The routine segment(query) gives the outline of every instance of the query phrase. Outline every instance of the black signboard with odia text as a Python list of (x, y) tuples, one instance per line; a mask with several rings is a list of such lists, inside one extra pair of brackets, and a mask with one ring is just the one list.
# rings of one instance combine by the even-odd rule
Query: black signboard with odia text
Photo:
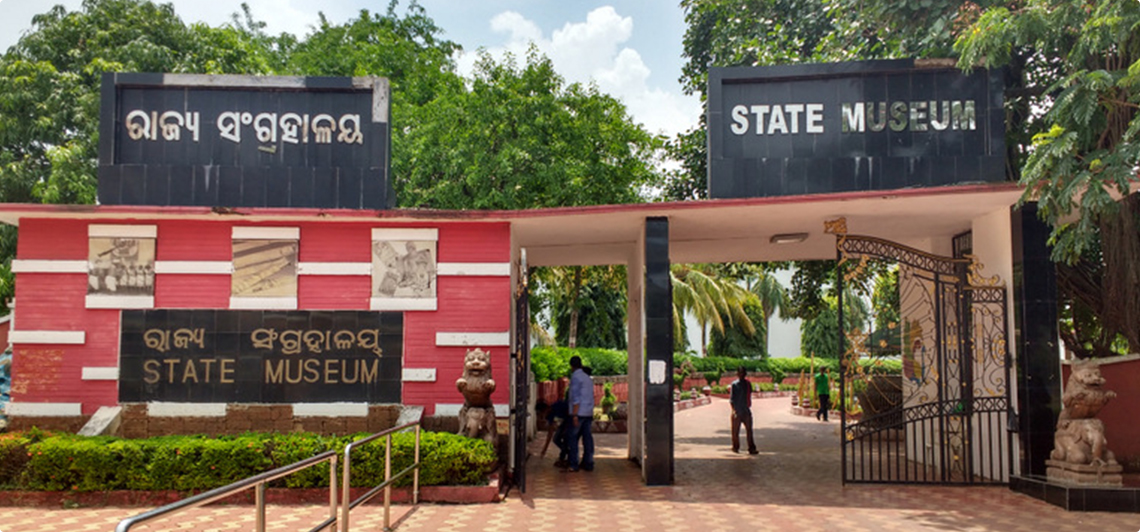
[(101, 106), (98, 197), (101, 204), (177, 206), (390, 209), (395, 203), (389, 180), (390, 123), (388, 82), (383, 78), (248, 76), (224, 75), (108, 73), (103, 77)]
[(401, 403), (403, 316), (401, 312), (336, 311), (141, 310), (123, 310), (122, 315), (119, 396), (120, 402), (292, 403), (339, 402)]

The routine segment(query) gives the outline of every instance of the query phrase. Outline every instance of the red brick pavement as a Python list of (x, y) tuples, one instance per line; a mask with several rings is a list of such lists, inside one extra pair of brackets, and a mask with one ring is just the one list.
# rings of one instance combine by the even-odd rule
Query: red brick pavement
[[(710, 405), (676, 414), (676, 484), (668, 487), (644, 487), (638, 469), (625, 458), (625, 435), (598, 434), (599, 451), (594, 472), (561, 473), (552, 466), (554, 456), (531, 458), (529, 491), (523, 495), (513, 490), (504, 503), (483, 505), (423, 504), (413, 509), (396, 507), (397, 531), (611, 531), (840, 531), (1067, 532), (1135, 532), (1140, 530), (1140, 514), (1071, 513), (1001, 487), (983, 488), (906, 486), (842, 486), (839, 477), (838, 422), (827, 424), (789, 414), (787, 398), (757, 400), (754, 406), (759, 455), (733, 454), (730, 450), (727, 401), (717, 399)], [(119, 508), (60, 510), (0, 508), (0, 532), (112, 530), (117, 521), (140, 510)], [(196, 509), (172, 522), (160, 522), (136, 530), (251, 530), (252, 507), (235, 506)], [(316, 506), (287, 506), (270, 508), (271, 530), (305, 530), (322, 519), (328, 509)], [(381, 531), (382, 508), (367, 505), (353, 511), (353, 530)]]

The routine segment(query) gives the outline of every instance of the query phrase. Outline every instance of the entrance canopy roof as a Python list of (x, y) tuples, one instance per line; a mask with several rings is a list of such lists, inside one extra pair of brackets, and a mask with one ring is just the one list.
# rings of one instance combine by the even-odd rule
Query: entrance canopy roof
[[(240, 220), (253, 222), (312, 221), (364, 221), (448, 223), (478, 221), (511, 222), (514, 245), (526, 249), (530, 266), (625, 264), (635, 251), (645, 217), (668, 217), (670, 222), (670, 259), (676, 263), (831, 259), (835, 257), (834, 237), (823, 233), (823, 222), (845, 216), (849, 231), (906, 243), (949, 237), (970, 230), (973, 218), (1012, 206), (1023, 192), (1015, 183), (814, 195), (556, 208), (510, 211), (451, 211), (400, 209), (384, 211), (319, 209), (178, 207), (94, 205), (0, 204), (0, 222), (17, 225), (22, 218), (58, 218), (159, 220), (163, 219)], [(807, 234), (801, 242), (773, 243), (774, 235)]]

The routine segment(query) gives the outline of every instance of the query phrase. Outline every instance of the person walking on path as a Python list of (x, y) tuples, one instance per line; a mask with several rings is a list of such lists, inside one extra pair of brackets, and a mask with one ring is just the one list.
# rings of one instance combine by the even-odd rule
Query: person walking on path
[[(570, 379), (569, 397), (571, 426), (567, 438), (569, 449), (569, 467), (566, 472), (576, 472), (580, 469), (587, 471), (592, 471), (594, 467), (594, 443), (591, 427), (593, 417), (594, 399), (594, 388), (591, 377), (583, 370), (582, 362), (580, 356), (572, 356), (569, 362), (572, 371)], [(583, 448), (581, 458), (578, 453), (579, 438)]]
[(816, 418), (825, 422), (828, 422), (828, 413), (830, 409), (830, 389), (829, 368), (824, 366), (815, 377), (815, 381), (817, 396), (819, 400), (820, 408), (816, 414)]
[(732, 428), (732, 448), (734, 453), (739, 452), (740, 445), (739, 438), (739, 431), (742, 423), (746, 431), (749, 453), (754, 455), (759, 453), (754, 441), (753, 428), (753, 422), (751, 410), (751, 386), (746, 377), (746, 371), (744, 367), (738, 367), (738, 380), (732, 383), (730, 393), (730, 401), (732, 408), (731, 422)]

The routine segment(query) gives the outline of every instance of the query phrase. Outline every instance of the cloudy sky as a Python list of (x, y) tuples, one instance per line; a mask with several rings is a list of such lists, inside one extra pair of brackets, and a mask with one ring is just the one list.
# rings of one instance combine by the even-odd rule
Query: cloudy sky
[[(428, 13), (445, 32), (446, 37), (462, 45), (466, 53), (457, 59), (462, 71), (468, 74), (474, 62), (476, 50), (482, 48), (496, 55), (509, 51), (521, 57), (532, 42), (553, 61), (558, 72), (570, 81), (595, 81), (601, 90), (622, 99), (635, 119), (654, 132), (673, 134), (695, 126), (700, 109), (698, 98), (682, 94), (678, 81), (681, 65), (681, 42), (684, 31), (683, 13), (675, 0), (578, 0), (419, 0)], [(342, 23), (363, 9), (383, 12), (388, 1), (369, 0), (247, 0), (255, 17), (266, 22), (271, 33), (288, 32), (303, 36), (312, 30), (321, 11), (333, 22)], [(58, 4), (77, 10), (82, 0), (0, 0), (0, 49), (7, 50), (30, 26), (32, 16)], [(240, 2), (207, 2), (200, 0), (172, 0), (177, 13), (187, 22), (200, 21), (215, 25), (228, 21), (231, 13), (240, 10)]]

